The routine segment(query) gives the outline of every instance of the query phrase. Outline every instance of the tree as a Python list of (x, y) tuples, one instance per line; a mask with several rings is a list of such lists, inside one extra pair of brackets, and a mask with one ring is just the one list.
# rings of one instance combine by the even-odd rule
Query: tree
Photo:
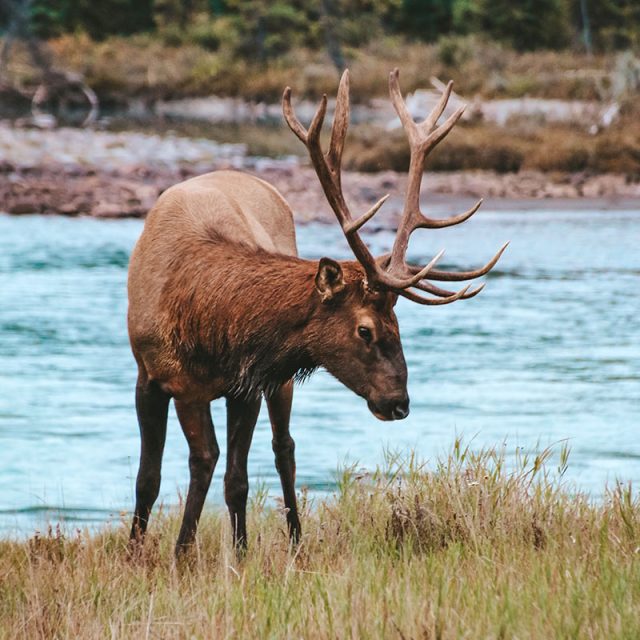
[(567, 0), (456, 0), (453, 13), (455, 30), (462, 33), (484, 32), (491, 38), (508, 44), (518, 50), (529, 50), (545, 48), (557, 49), (567, 46), (570, 40), (571, 29), (569, 8)]
[(453, 27), (453, 9), (455, 0), (403, 0), (396, 23), (397, 29), (406, 34), (428, 41), (435, 41), (442, 35), (450, 33)]
[(27, 5), (31, 31), (38, 37), (47, 38), (78, 29), (84, 30), (94, 38), (99, 39), (112, 34), (126, 35), (154, 29), (153, 8), (154, 0), (100, 0), (99, 2), (90, 0), (25, 0), (13, 0), (21, 4)]
[(624, 49), (640, 45), (640, 3), (636, 0), (571, 0), (571, 13), (577, 18), (576, 22), (582, 29), (585, 10), (588, 17), (594, 47), (600, 50)]

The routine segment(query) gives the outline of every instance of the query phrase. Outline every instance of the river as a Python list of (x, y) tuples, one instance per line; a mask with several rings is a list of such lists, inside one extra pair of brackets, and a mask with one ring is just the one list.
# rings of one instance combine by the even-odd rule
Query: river
[[(640, 219), (634, 211), (533, 211), (481, 212), (459, 228), (416, 233), (410, 255), (420, 261), (446, 246), (443, 268), (465, 268), (484, 263), (505, 239), (513, 241), (479, 297), (442, 307), (424, 307), (401, 300), (397, 309), (408, 363), (411, 415), (405, 421), (381, 423), (369, 413), (364, 402), (322, 371), (296, 390), (291, 430), (297, 443), (298, 485), (317, 493), (332, 490), (339, 465), (351, 464), (370, 469), (383, 460), (384, 450), (415, 451), (432, 465), (450, 450), (457, 436), (473, 447), (506, 447), (507, 454), (568, 441), (571, 451), (566, 482), (597, 497), (618, 480), (640, 482), (640, 250)], [(20, 536), (61, 520), (69, 527), (119, 522), (132, 507), (139, 442), (133, 399), (135, 367), (126, 336), (126, 273), (129, 254), (141, 230), (142, 221), (0, 216), (0, 534)], [(172, 411), (163, 468), (161, 502), (174, 505), (187, 486), (187, 448)], [(302, 256), (349, 257), (348, 249), (335, 225), (301, 226), (297, 233)], [(263, 408), (250, 455), (250, 476), (253, 489), (261, 482), (278, 494), (267, 418)], [(212, 411), (221, 449), (225, 453), (224, 403), (216, 402)], [(222, 504), (223, 461), (216, 468), (209, 503)], [(378, 252), (388, 248), (392, 234), (382, 231), (366, 237)]]

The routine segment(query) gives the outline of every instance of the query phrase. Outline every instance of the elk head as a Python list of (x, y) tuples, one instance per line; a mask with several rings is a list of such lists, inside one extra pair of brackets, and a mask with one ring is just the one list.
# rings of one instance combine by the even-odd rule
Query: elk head
[(367, 400), (369, 408), (376, 417), (386, 420), (401, 419), (409, 414), (409, 400), (406, 388), (407, 373), (394, 306), (399, 295), (421, 305), (439, 305), (473, 297), (481, 291), (484, 285), (471, 289), (469, 284), (456, 292), (438, 287), (429, 281), (465, 281), (485, 275), (497, 262), (508, 244), (504, 245), (484, 267), (473, 271), (451, 272), (434, 268), (444, 251), (440, 252), (422, 268), (406, 263), (406, 254), (411, 234), (416, 229), (437, 229), (461, 223), (471, 217), (480, 207), (482, 200), (464, 213), (445, 219), (429, 218), (420, 211), (420, 189), (426, 156), (450, 131), (462, 115), (464, 107), (458, 109), (440, 125), (436, 124), (446, 107), (454, 83), (449, 83), (436, 106), (423, 122), (414, 122), (401, 95), (398, 79), (400, 72), (396, 68), (389, 76), (390, 98), (407, 135), (410, 147), (410, 165), (403, 211), (391, 253), (378, 257), (373, 256), (358, 233), (360, 228), (375, 215), (389, 196), (385, 195), (360, 217), (353, 219), (346, 202), (341, 187), (341, 162), (349, 119), (349, 73), (345, 71), (340, 81), (328, 152), (323, 152), (320, 142), (320, 134), (327, 107), (327, 98), (325, 94), (307, 130), (295, 116), (291, 101), (291, 88), (286, 87), (283, 97), (283, 112), (288, 125), (306, 147), (326, 197), (358, 262), (337, 262), (328, 258), (320, 259), (315, 285), (324, 307), (319, 314), (323, 336), (317, 335), (317, 361), (348, 387)]

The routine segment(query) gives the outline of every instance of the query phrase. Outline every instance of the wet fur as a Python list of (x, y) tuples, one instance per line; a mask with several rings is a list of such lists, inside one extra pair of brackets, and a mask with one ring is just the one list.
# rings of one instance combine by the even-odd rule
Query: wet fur
[[(313, 319), (322, 314), (322, 303), (314, 285), (317, 263), (232, 242), (210, 231), (180, 248), (175, 255), (169, 277), (162, 290), (163, 325), (165, 334), (183, 368), (198, 379), (225, 378), (228, 395), (257, 398), (262, 392), (267, 395), (291, 378), (306, 379), (320, 364), (309, 341), (323, 338), (313, 327)], [(357, 264), (343, 263), (350, 281), (362, 279), (363, 275)]]

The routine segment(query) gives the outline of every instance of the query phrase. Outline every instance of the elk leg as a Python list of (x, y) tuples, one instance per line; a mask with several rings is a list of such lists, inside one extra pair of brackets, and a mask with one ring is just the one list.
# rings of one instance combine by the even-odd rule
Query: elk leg
[(295, 488), (295, 476), (296, 472), (295, 457), (295, 444), (289, 432), (290, 417), (293, 395), (293, 382), (289, 381), (267, 399), (267, 401), (273, 436), (272, 445), (275, 456), (275, 465), (280, 477), (283, 493), (285, 507), (287, 511), (287, 521), (290, 539), (293, 544), (297, 544), (300, 538), (301, 530), (297, 507)]
[(145, 371), (140, 368), (136, 389), (136, 407), (141, 437), (141, 451), (139, 467), (136, 483), (136, 503), (130, 537), (131, 541), (142, 540), (146, 531), (150, 513), (159, 492), (161, 477), (161, 465), (166, 435), (168, 407), (170, 396), (163, 391), (156, 382), (149, 380)]
[(194, 541), (198, 524), (205, 500), (219, 455), (219, 450), (210, 411), (209, 403), (187, 403), (176, 400), (175, 405), (178, 418), (188, 443), (190, 452), (189, 457), (190, 482), (183, 519), (175, 550), (177, 555), (185, 552)]
[(245, 550), (247, 545), (246, 522), (246, 508), (248, 492), (247, 460), (255, 425), (260, 411), (261, 399), (253, 400), (242, 400), (234, 398), (227, 398), (227, 464), (224, 482), (225, 501), (228, 507), (233, 533), (233, 539), (236, 549), (241, 552)]

